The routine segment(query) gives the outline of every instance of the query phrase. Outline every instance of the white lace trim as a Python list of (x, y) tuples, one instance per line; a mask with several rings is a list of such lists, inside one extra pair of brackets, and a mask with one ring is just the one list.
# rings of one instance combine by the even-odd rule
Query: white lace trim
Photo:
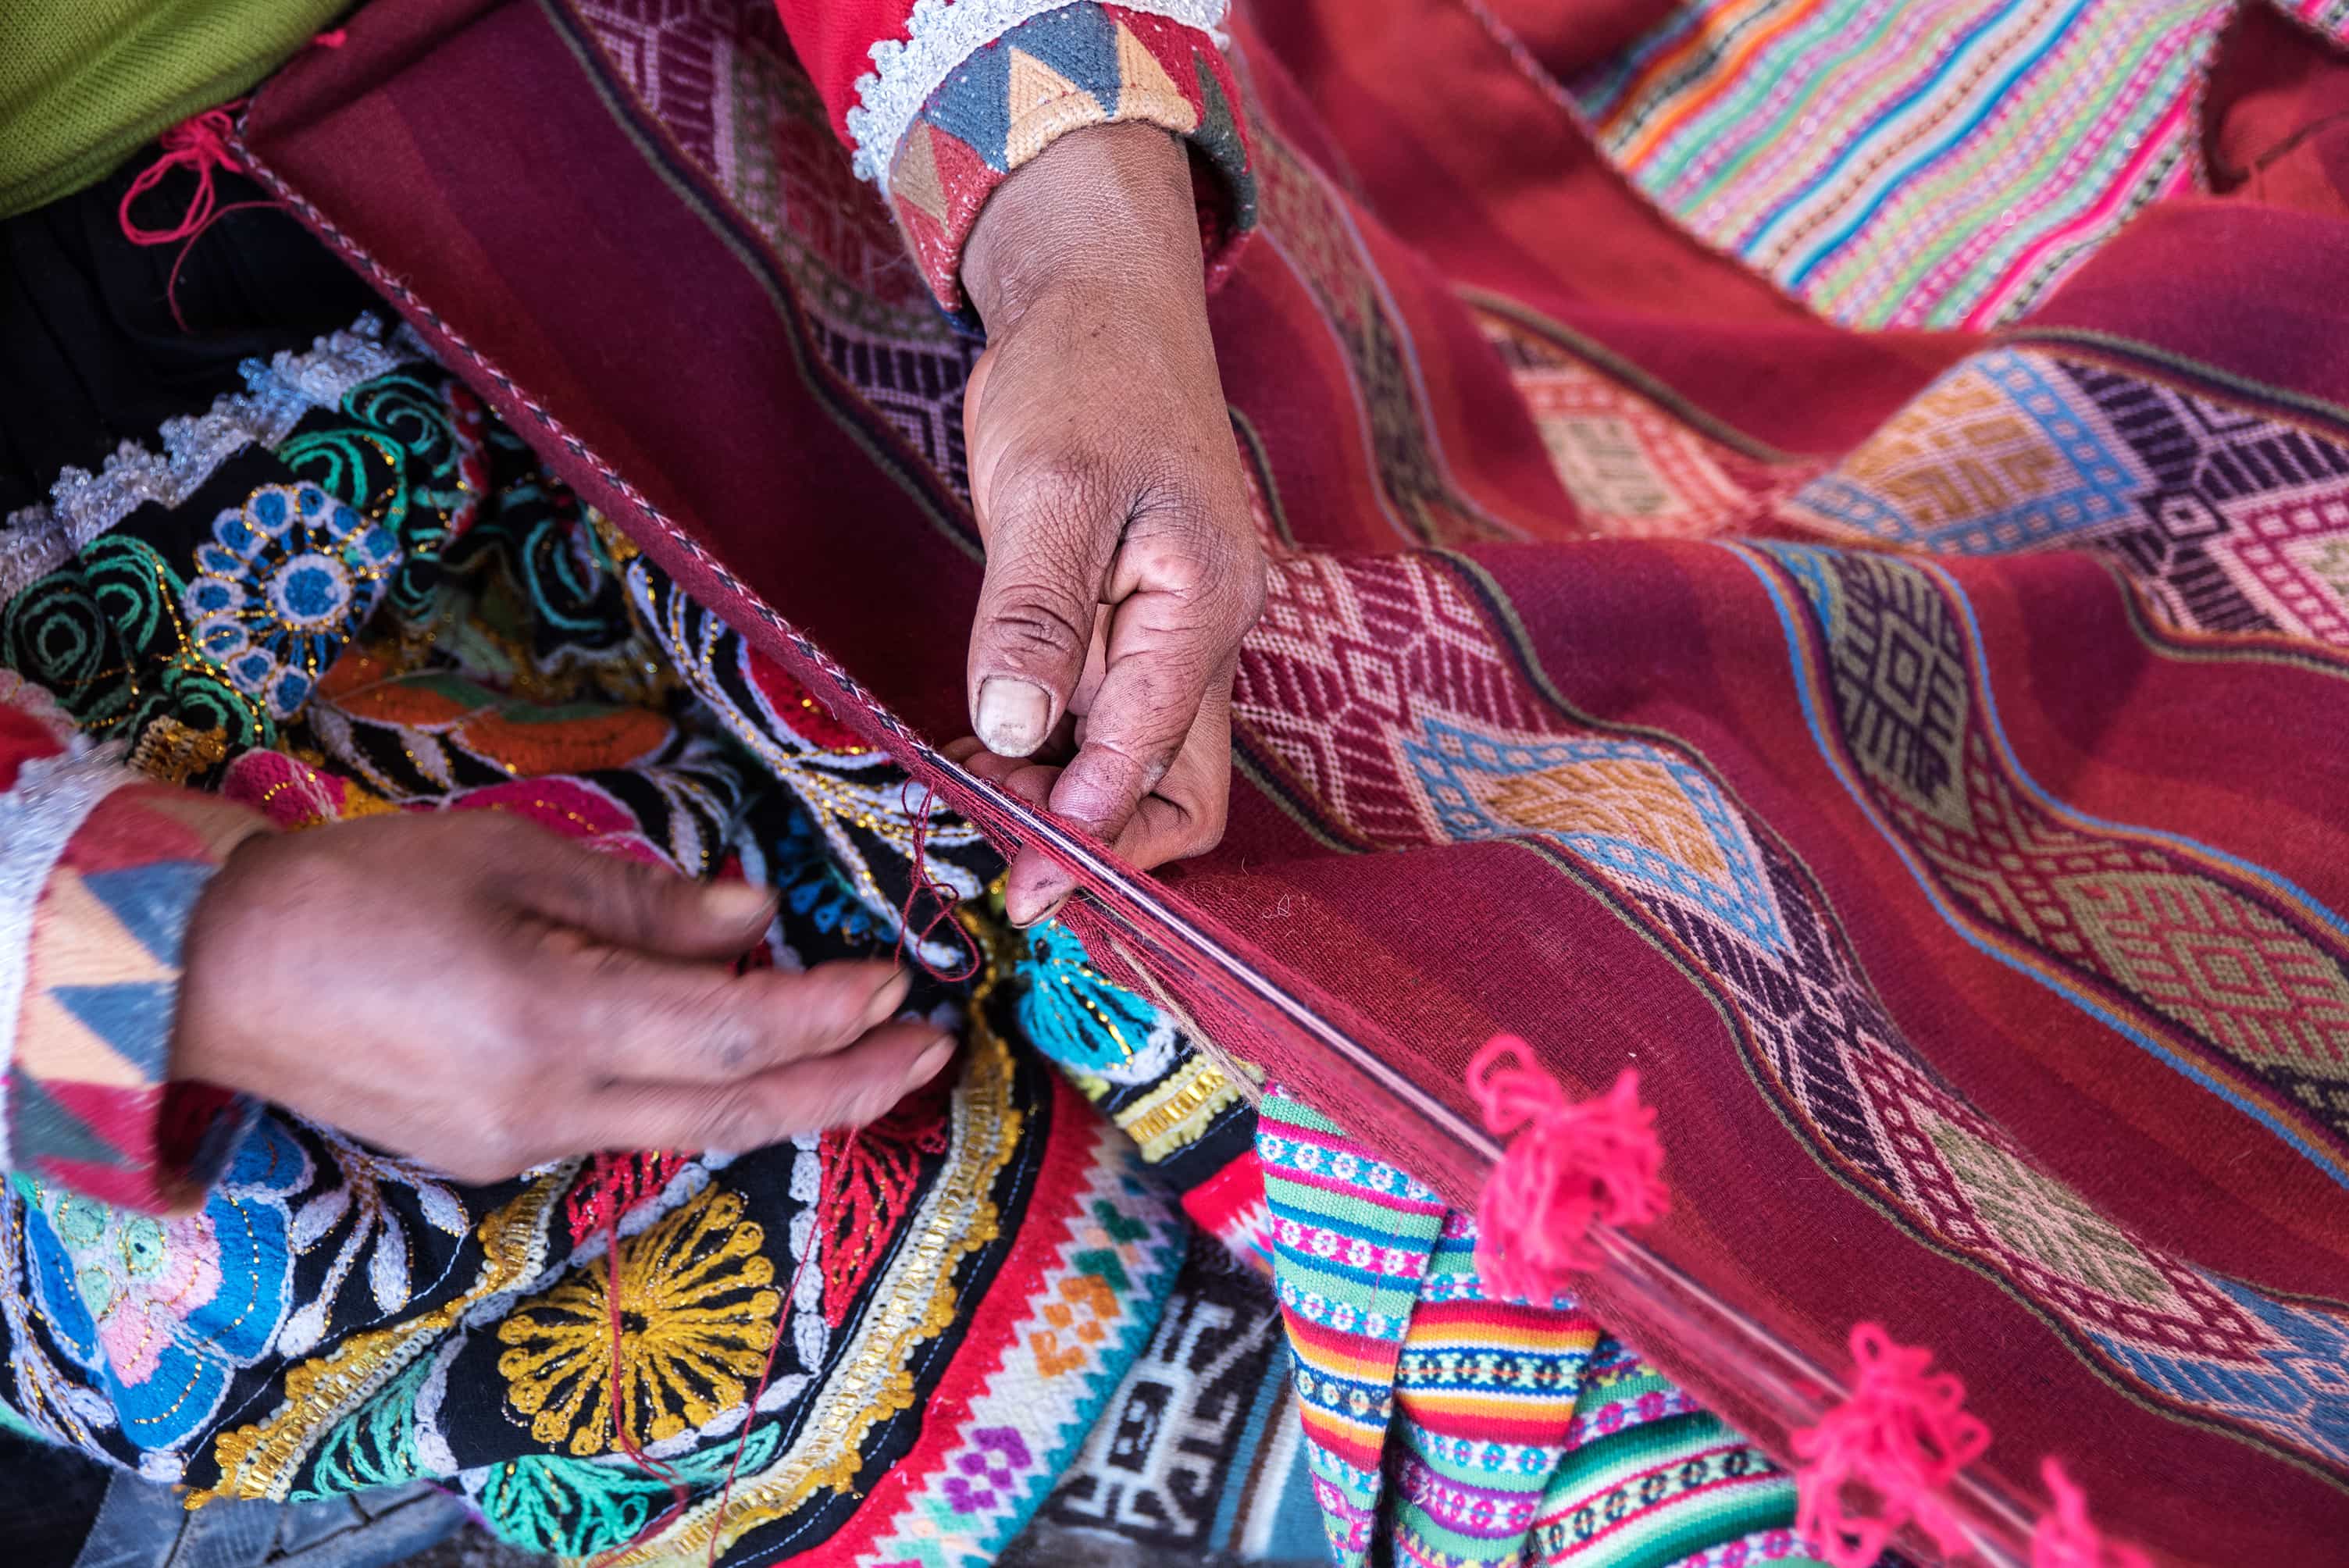
[[(1038, 15), (1067, 7), (1073, 0), (916, 0), (906, 22), (907, 40), (885, 39), (869, 49), (876, 69), (859, 77), (854, 85), (862, 104), (846, 111), (845, 122), (857, 145), (853, 167), (860, 176), (885, 187), (898, 145), (918, 114), (955, 68), (977, 50)], [(1160, 17), (1206, 31), (1220, 49), (1226, 43), (1220, 28), (1228, 0), (1117, 0), (1123, 9)]]
[(248, 445), (274, 446), (314, 407), (336, 406), (352, 387), (429, 354), (405, 324), (387, 340), (382, 321), (367, 314), (348, 328), (321, 337), (305, 352), (281, 351), (268, 362), (250, 358), (238, 366), (247, 389), (221, 396), (204, 414), (165, 420), (160, 428), (161, 455), (126, 440), (95, 475), (80, 468), (65, 468), (52, 487), (50, 500), (10, 513), (0, 529), (0, 605), (106, 532), (142, 504), (180, 506), (229, 458)]
[[(121, 743), (94, 744), (76, 735), (66, 752), (30, 759), (20, 765), (14, 786), (0, 797), (0, 1085), (5, 1083), (17, 1037), (35, 911), (58, 858), (91, 811), (114, 789), (134, 777), (123, 766)], [(15, 1166), (4, 1102), (0, 1102), (0, 1171)]]

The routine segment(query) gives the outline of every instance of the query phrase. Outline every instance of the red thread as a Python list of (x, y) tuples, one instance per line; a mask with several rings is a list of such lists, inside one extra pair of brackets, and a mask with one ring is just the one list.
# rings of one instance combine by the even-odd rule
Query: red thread
[[(1961, 1469), (1986, 1449), (1991, 1435), (1986, 1424), (1963, 1410), (1964, 1385), (1955, 1374), (1928, 1374), (1932, 1357), (1928, 1349), (1896, 1345), (1878, 1323), (1861, 1322), (1851, 1330), (1850, 1349), (1857, 1369), (1855, 1391), (1812, 1427), (1791, 1432), (1798, 1490), (1797, 1529), (1834, 1568), (1871, 1568), (1901, 1525), (1914, 1520), (1945, 1553), (1956, 1554), (1967, 1540), (1942, 1492)], [(1855, 1480), (1877, 1493), (1882, 1516), (1871, 1519), (1847, 1510), (1845, 1491)]]
[[(911, 884), (901, 910), (895, 957), (902, 963), (910, 948), (915, 962), (933, 978), (947, 985), (972, 979), (983, 964), (983, 956), (974, 940), (953, 916), (960, 896), (952, 889), (940, 885), (930, 876), (926, 863), (926, 841), (935, 792), (933, 785), (924, 782), (921, 806), (913, 813)], [(968, 958), (967, 963), (953, 973), (945, 973), (925, 957), (920, 947), (941, 923), (950, 923)], [(917, 935), (912, 930), (915, 903), (922, 892), (928, 892), (936, 909)], [(900, 804), (904, 804), (904, 785), (899, 786)]]
[(1660, 1175), (1663, 1153), (1653, 1129), (1655, 1111), (1639, 1102), (1637, 1071), (1627, 1068), (1604, 1098), (1586, 1102), (1570, 1101), (1551, 1077), (1516, 1059), (1529, 1056), (1529, 1047), (1516, 1036), (1495, 1036), (1472, 1058), (1467, 1078), (1488, 1130), (1499, 1137), (1524, 1130), (1510, 1145), (1483, 1191), (1478, 1208), (1478, 1269), (1485, 1283), (1504, 1295), (1547, 1302), (1564, 1292), (1570, 1273), (1596, 1266), (1599, 1259), (1588, 1236), (1593, 1224), (1620, 1226), (1649, 1222), (1667, 1211), (1670, 1194)]
[(2109, 1542), (2089, 1519), (2085, 1493), (2067, 1477), (2060, 1462), (2052, 1456), (2043, 1460), (2041, 1476), (2053, 1499), (2053, 1507), (2041, 1518), (2032, 1538), (2032, 1568), (2152, 1568), (2151, 1560), (2143, 1553), (2122, 1543)]
[[(241, 170), (229, 140), (234, 130), (233, 114), (247, 101), (240, 98), (197, 114), (164, 131), (159, 139), (162, 154), (134, 178), (118, 207), (118, 222), (124, 237), (143, 247), (184, 241), (169, 275), (166, 295), (175, 322), (184, 333), (188, 328), (176, 300), (176, 283), (192, 243), (214, 221), (233, 211), (275, 206), (270, 201), (251, 201), (218, 207), (214, 170)], [(180, 221), (170, 229), (153, 230), (140, 226), (130, 212), (135, 200), (156, 187), (173, 169), (192, 169), (198, 183)]]
[(667, 1528), (689, 1504), (689, 1491), (672, 1466), (645, 1455), (626, 1428), (621, 1390), (624, 1377), (622, 1290), (618, 1224), (624, 1200), (623, 1180), (605, 1152), (595, 1155), (597, 1202), (606, 1243), (606, 1294), (612, 1351), (608, 1393), (616, 1442), (636, 1466), (667, 1484), (672, 1496), (669, 1507), (620, 1546), (596, 1559), (593, 1568), (605, 1568)]
[[(607, 1293), (612, 1353), (609, 1390), (616, 1440), (633, 1463), (669, 1486), (671, 1505), (626, 1542), (594, 1559), (590, 1568), (606, 1568), (663, 1532), (682, 1514), (690, 1502), (690, 1491), (672, 1466), (645, 1455), (625, 1426), (621, 1387), (625, 1372), (618, 1224), (628, 1177), (603, 1151), (596, 1154), (596, 1191), (593, 1203), (601, 1215), (606, 1241)], [(757, 1382), (745, 1403), (743, 1422), (711, 1520), (708, 1564), (715, 1563), (731, 1494), (756, 1418), (758, 1406), (770, 1386), (775, 1359), (789, 1326), (800, 1286), (823, 1242), (818, 1231), (812, 1229), (809, 1241), (779, 1305), (776, 1324)], [(848, 1145), (854, 1147), (859, 1133), (852, 1128), (846, 1134)]]
[[(722, 1537), (722, 1527), (760, 1403), (770, 1384), (774, 1362), (785, 1333), (803, 1275), (823, 1244), (820, 1211), (813, 1216), (808, 1243), (779, 1307), (776, 1327), (766, 1352), (761, 1373), (746, 1404), (744, 1419), (713, 1513), (705, 1568), (714, 1568)], [(855, 1149), (860, 1130), (853, 1128), (846, 1132), (843, 1156)]]
[(347, 41), (347, 28), (336, 28), (319, 33), (311, 39), (312, 46), (328, 48), (340, 48)]

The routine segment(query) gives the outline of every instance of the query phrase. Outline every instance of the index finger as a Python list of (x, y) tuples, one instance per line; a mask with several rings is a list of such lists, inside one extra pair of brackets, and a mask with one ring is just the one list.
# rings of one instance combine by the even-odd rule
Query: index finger
[(1255, 612), (1260, 567), (1232, 536), (1187, 508), (1167, 520), (1137, 519), (1117, 562), (1111, 592), (1126, 589), (1109, 614), (1102, 676), (1087, 711), (1084, 738), (1050, 794), (1050, 810), (1104, 841), (1114, 842), (1176, 758), (1211, 700)]

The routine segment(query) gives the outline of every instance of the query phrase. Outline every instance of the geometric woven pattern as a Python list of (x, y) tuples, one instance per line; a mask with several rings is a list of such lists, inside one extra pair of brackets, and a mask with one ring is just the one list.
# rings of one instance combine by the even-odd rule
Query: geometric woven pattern
[(2244, 408), (2095, 363), (2033, 350), (2000, 349), (1975, 356), (1936, 383), (1838, 465), (1784, 503), (1787, 520), (1821, 533), (1957, 554), (2007, 553), (2038, 548), (2093, 548), (2137, 583), (2163, 618), (2183, 628), (2213, 632), (2276, 631), (2349, 647), (2349, 446)]
[(1761, 516), (1769, 501), (1816, 473), (1818, 463), (1795, 460), (1763, 461), (1705, 434), (1675, 409), (1606, 375), (1495, 309), (1477, 312), (1477, 325), (1498, 353), (1532, 418), (1558, 480), (1577, 507), (1577, 521), (1592, 534), (1607, 537), (1707, 537), (1737, 531)]
[(1779, 559), (1806, 562), (1795, 576), (1825, 636), (1834, 679), (1833, 716), (1886, 823), (1963, 922), (2010, 939), (2017, 963), (2081, 1005), (2117, 1009), (2138, 1043), (2215, 1076), (2253, 1115), (2349, 1185), (2349, 944), (2322, 908), (2248, 878), (2211, 851), (2065, 813), (2044, 799), (2003, 748), (1992, 695), (1965, 655), (1964, 600), (1949, 579), (1892, 557), (1779, 551)]

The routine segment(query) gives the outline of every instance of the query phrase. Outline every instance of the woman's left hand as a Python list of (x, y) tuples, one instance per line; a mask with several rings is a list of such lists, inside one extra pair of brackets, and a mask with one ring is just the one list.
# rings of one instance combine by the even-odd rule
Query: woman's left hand
[[(1151, 125), (1090, 127), (1063, 136), (997, 188), (965, 250), (962, 278), (990, 336), (966, 393), (965, 418), (971, 490), (988, 560), (967, 672), (975, 736), (947, 749), (968, 769), (1062, 818), (1143, 869), (1211, 849), (1223, 833), (1230, 780), (1229, 691), (1238, 644), (1262, 608), (1265, 568), (1207, 330), (1201, 249), (1185, 148)], [(1023, 925), (1047, 916), (1074, 886), (1069, 876), (1031, 845), (1014, 860), (1006, 891), (1009, 917)]]

